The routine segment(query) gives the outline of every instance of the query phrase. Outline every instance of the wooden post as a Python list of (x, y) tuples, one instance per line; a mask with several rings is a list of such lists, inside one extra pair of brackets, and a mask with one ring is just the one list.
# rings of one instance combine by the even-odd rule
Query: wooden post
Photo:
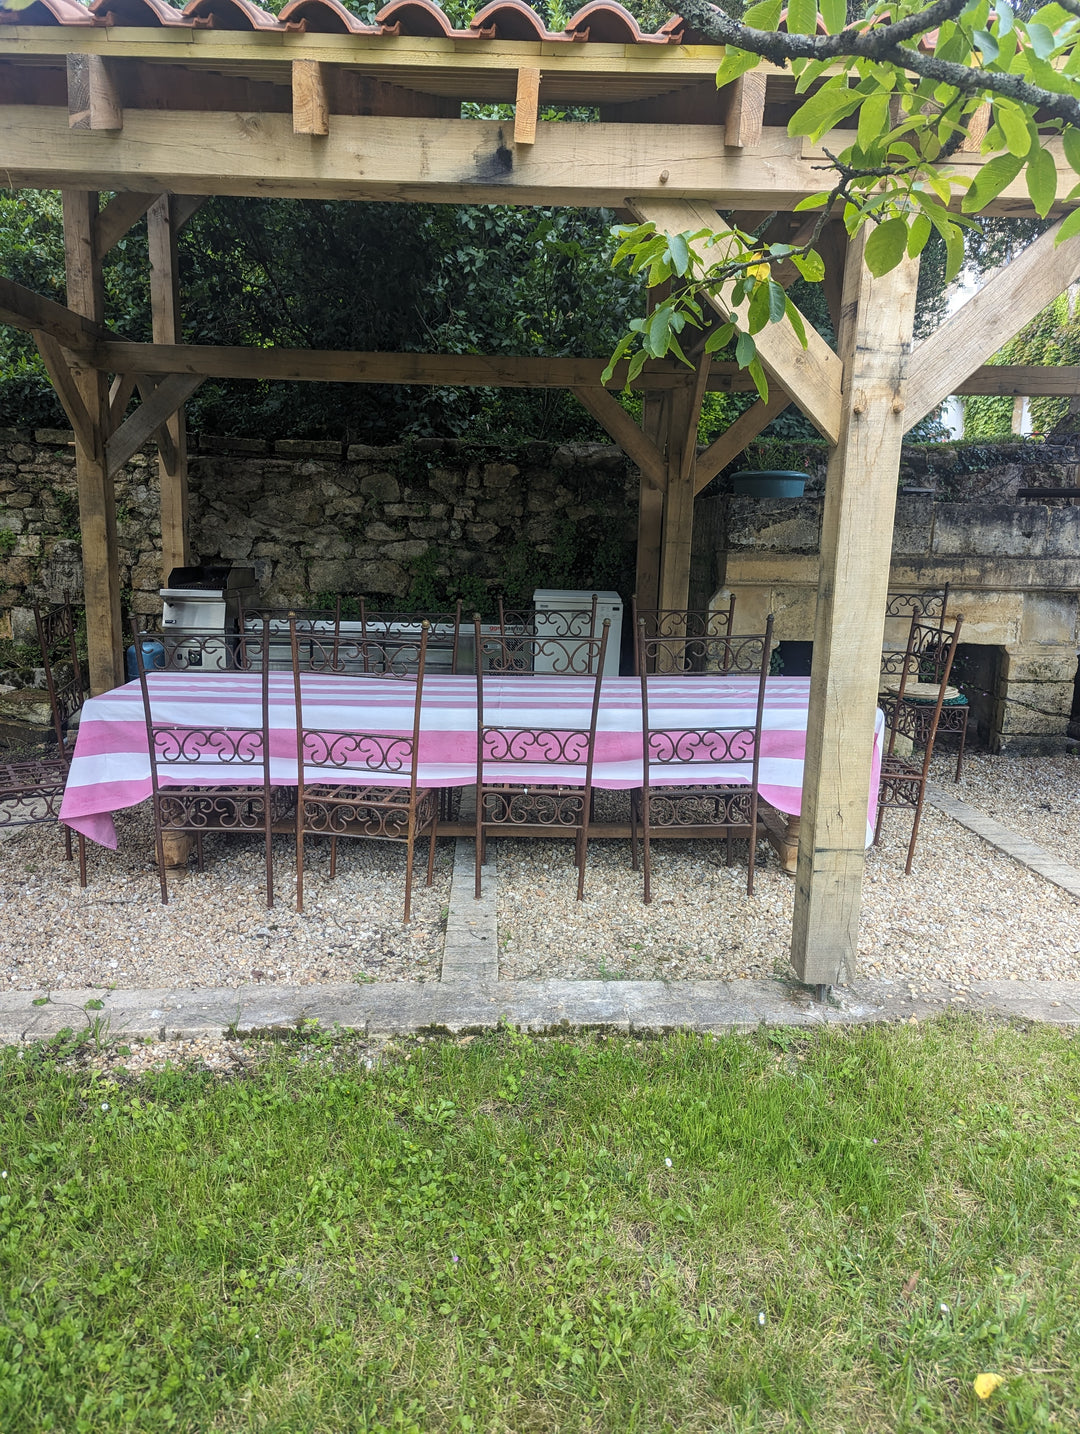
[(796, 975), (807, 984), (833, 984), (854, 974), (865, 851), (873, 737), (901, 442), (906, 425), (904, 399), (906, 372), (911, 352), (918, 264), (910, 260), (880, 279), (873, 278), (863, 262), (865, 230), (851, 243), (845, 274), (839, 353), (844, 365), (840, 436), (829, 462), (824, 511), (791, 956)]
[(696, 481), (697, 429), (709, 368), (709, 356), (703, 356), (699, 361), (694, 386), (673, 391), (667, 410), (668, 422), (666, 455), (667, 477), (660, 562), (659, 608), (686, 609), (688, 599)]
[[(189, 565), (190, 558), (188, 527), (188, 484), (185, 417), (182, 405), (163, 425), (168, 442), (159, 444), (159, 460), (163, 585), (174, 567)], [(177, 257), (176, 234), (171, 196), (161, 195), (147, 211), (149, 249), (153, 343), (175, 344), (180, 341), (177, 317)]]
[[(86, 607), (89, 679), (94, 694), (105, 691), (124, 682), (122, 631), (114, 486), (107, 473), (105, 443), (108, 426), (108, 391), (104, 373), (82, 365), (73, 354), (69, 359), (72, 376), (87, 417), (86, 432), (76, 436), (76, 460)], [(104, 320), (104, 295), (100, 262), (93, 239), (98, 200), (96, 192), (64, 190), (63, 207), (67, 296), (68, 307), (97, 324)]]
[[(663, 487), (651, 485), (643, 471), (640, 480), (635, 589), (638, 605), (645, 610), (659, 607), (661, 548), (667, 471), (665, 466)], [(669, 393), (646, 392), (643, 399), (643, 431), (657, 449), (663, 452), (668, 421)]]

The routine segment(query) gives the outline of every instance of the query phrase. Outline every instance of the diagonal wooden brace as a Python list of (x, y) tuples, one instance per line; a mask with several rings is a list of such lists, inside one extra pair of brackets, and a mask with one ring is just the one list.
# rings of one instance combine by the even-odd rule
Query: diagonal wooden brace
[(178, 374), (165, 378), (149, 397), (145, 397), (139, 407), (108, 440), (105, 447), (107, 471), (111, 477), (147, 442), (174, 412), (181, 407), (203, 380), (197, 376)]

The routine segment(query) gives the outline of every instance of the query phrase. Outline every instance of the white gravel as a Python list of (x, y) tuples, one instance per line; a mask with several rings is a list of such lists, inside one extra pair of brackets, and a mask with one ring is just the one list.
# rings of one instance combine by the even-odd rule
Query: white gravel
[(296, 914), (294, 844), (290, 837), (275, 841), (275, 907), (266, 910), (262, 839), (255, 837), (207, 837), (205, 872), (169, 873), (169, 905), (160, 903), (149, 809), (142, 806), (117, 813), (118, 852), (88, 843), (88, 888), (79, 888), (76, 862), (64, 861), (62, 837), (53, 825), (30, 826), (0, 845), (0, 981), (10, 988), (237, 986), (253, 980), (309, 984), (322, 981), (438, 979), (453, 853), (452, 841), (439, 842), (434, 886), (426, 889), (419, 848), (413, 890), (413, 917), (408, 927), (402, 924), (405, 853), (401, 845), (371, 841), (339, 841), (336, 880), (328, 881), (328, 842), (310, 838), (306, 844), (304, 915)]
[[(0, 846), (0, 980), (10, 988), (238, 986), (253, 980), (307, 984), (324, 981), (438, 979), (454, 845), (441, 841), (434, 887), (414, 886), (414, 921), (402, 926), (404, 850), (374, 842), (340, 843), (338, 878), (328, 882), (326, 844), (310, 842), (305, 915), (294, 913), (293, 842), (285, 838), (276, 845), (277, 905), (268, 913), (263, 900), (261, 846), (256, 838), (209, 838), (206, 874), (170, 875), (170, 906), (160, 906), (148, 811), (136, 809), (118, 814), (119, 853), (90, 845), (90, 888), (82, 893), (55, 827), (29, 828)], [(723, 843), (664, 841), (654, 844), (654, 902), (644, 907), (640, 874), (631, 871), (628, 842), (595, 842), (589, 849), (585, 902), (577, 903), (570, 841), (501, 840), (497, 844), (500, 975), (510, 980), (548, 977), (667, 979), (786, 976), (794, 886), (765, 841), (760, 844), (756, 895), (745, 894), (746, 843), (735, 843), (735, 866), (725, 867)], [(881, 846), (867, 858), (859, 968), (865, 975), (925, 979), (1080, 979), (1080, 903), (927, 805), (911, 878), (902, 871), (911, 817), (891, 813)], [(937, 781), (972, 805), (1080, 866), (1080, 757), (971, 757), (959, 787), (945, 781), (949, 756), (943, 753)], [(598, 793), (598, 821), (614, 816), (624, 797)]]
[(933, 779), (948, 792), (1041, 845), (1060, 858), (1080, 868), (1080, 748), (1076, 755), (1063, 754), (1019, 759), (1006, 755), (993, 756), (986, 753), (965, 753), (963, 772), (959, 785), (952, 783), (954, 757), (945, 752), (934, 756)]
[[(570, 842), (501, 842), (498, 849), (500, 970), (504, 977), (526, 979), (546, 976), (657, 979), (764, 977), (790, 974), (789, 953), (794, 884), (764, 840), (759, 845), (755, 896), (746, 896), (746, 843), (735, 842), (735, 866), (725, 867), (723, 843), (664, 841), (654, 844), (652, 905), (643, 905), (640, 873), (631, 871), (627, 842), (597, 843), (589, 848), (585, 902), (576, 903)], [(903, 873), (911, 817), (896, 813), (887, 818), (881, 845), (868, 856), (859, 949), (862, 974), (920, 979), (1080, 979), (1080, 903), (926, 805), (911, 877)]]

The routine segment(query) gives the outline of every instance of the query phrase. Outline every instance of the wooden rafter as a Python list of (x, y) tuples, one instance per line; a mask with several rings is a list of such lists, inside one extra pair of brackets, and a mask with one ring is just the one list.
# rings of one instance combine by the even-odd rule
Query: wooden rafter
[(293, 133), (299, 135), (326, 136), (330, 130), (330, 111), (323, 63), (317, 60), (294, 59), (291, 68)]
[(636, 465), (650, 484), (662, 489), (665, 482), (665, 462), (656, 446), (612, 395), (600, 387), (574, 386), (572, 391), (582, 404)]
[(13, 280), (0, 276), (0, 323), (7, 324), (21, 329), (45, 333), (68, 349), (80, 352), (90, 351), (105, 332), (103, 327), (88, 320), (67, 307), (38, 294)]
[[(807, 346), (804, 350), (791, 325), (786, 323), (770, 324), (755, 336), (759, 356), (767, 371), (785, 390), (828, 440), (835, 443), (839, 432), (842, 364), (836, 354), (810, 324), (806, 322)], [(684, 201), (661, 203), (635, 198), (630, 202), (642, 220), (653, 220), (658, 230), (673, 233), (718, 226), (718, 215), (706, 206)], [(725, 319), (732, 313), (732, 307), (722, 294), (706, 296), (708, 301)]]
[(202, 381), (200, 377), (188, 375), (173, 375), (164, 379), (149, 397), (144, 398), (140, 405), (109, 438), (105, 446), (107, 469), (111, 478), (136, 453), (194, 392)]
[(117, 132), (123, 129), (124, 116), (113, 68), (113, 61), (101, 55), (69, 53), (67, 57), (68, 123), (70, 129)]
[(536, 139), (541, 71), (534, 67), (523, 67), (518, 70), (515, 103), (514, 144), (534, 144)]
[(696, 467), (696, 492), (700, 492), (756, 438), (772, 420), (791, 405), (791, 398), (777, 386), (770, 390), (768, 401), (757, 400), (754, 405), (742, 414), (698, 456)]

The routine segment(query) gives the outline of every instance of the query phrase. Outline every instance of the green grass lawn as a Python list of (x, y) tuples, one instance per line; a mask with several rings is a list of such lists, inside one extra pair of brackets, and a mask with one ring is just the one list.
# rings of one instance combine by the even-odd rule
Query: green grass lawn
[[(1023, 1431), (1080, 1428), (1080, 1043), (1054, 1030), (992, 1027), (961, 1018), (927, 1025), (727, 1037), (435, 1040), (390, 1052), (370, 1070), (358, 1043), (263, 1047), (243, 1076), (171, 1071), (147, 1078), (106, 1076), (56, 1050), (6, 1051), (0, 1067), (0, 1431), (28, 1431), (528, 1431)], [(972, 1389), (982, 1371), (1006, 1381), (983, 1403)]]

